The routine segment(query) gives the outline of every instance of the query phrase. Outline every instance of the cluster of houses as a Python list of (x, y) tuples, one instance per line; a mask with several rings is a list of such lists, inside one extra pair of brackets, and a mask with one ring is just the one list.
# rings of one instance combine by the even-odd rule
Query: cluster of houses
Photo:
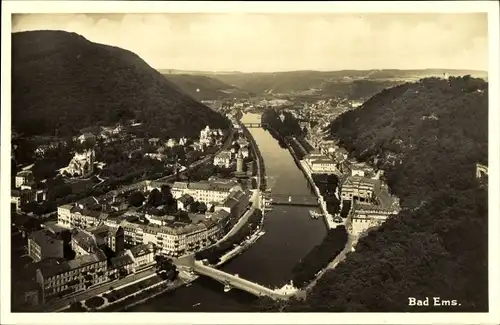
[(248, 140), (241, 135), (238, 139), (233, 141), (231, 149), (227, 150), (223, 150), (213, 157), (213, 164), (220, 167), (229, 168), (236, 160), (236, 173), (243, 173), (243, 165), (244, 159), (249, 157), (250, 153), (249, 148), (250, 145)]
[[(124, 231), (122, 227), (113, 228), (104, 225), (100, 225), (95, 227), (66, 229), (56, 226), (48, 227), (30, 234), (28, 240), (28, 253), (35, 263), (36, 272), (35, 279), (37, 285), (34, 296), (34, 303), (43, 304), (71, 294), (91, 289), (109, 281), (138, 271), (154, 264), (154, 253), (152, 245), (146, 244), (136, 246), (125, 250)], [(71, 247), (74, 256), (68, 256), (67, 247)]]
[(376, 172), (372, 167), (364, 163), (360, 163), (348, 158), (348, 154), (346, 150), (338, 146), (336, 142), (332, 140), (319, 140), (313, 144), (318, 150), (312, 152), (304, 157), (301, 163), (308, 174), (334, 174), (338, 176), (340, 180), (340, 199), (342, 206), (347, 204), (349, 207), (349, 229), (352, 234), (360, 234), (371, 228), (379, 225), (390, 216), (396, 214), (400, 211), (399, 200), (390, 194), (386, 184), (380, 180), (381, 171)]
[(46, 200), (47, 194), (47, 189), (37, 189), (33, 173), (31, 170), (22, 170), (16, 174), (15, 179), (15, 188), (11, 190), (11, 205), (16, 212), (20, 212), (22, 207), (27, 204), (34, 202), (42, 202)]
[[(136, 190), (140, 190), (147, 193), (160, 188), (167, 183), (156, 181), (144, 181), (110, 193), (98, 198), (90, 197), (74, 203), (58, 206), (57, 223), (30, 234), (28, 241), (28, 251), (35, 264), (39, 296), (37, 301), (44, 303), (81, 291), (90, 289), (101, 284), (138, 271), (155, 263), (154, 256), (158, 254), (174, 257), (197, 252), (221, 239), (234, 225), (250, 206), (250, 193), (242, 189), (237, 181), (212, 179), (195, 183), (185, 182), (175, 182), (170, 189), (179, 211), (184, 211), (189, 220), (180, 220), (166, 211), (162, 206), (155, 208), (138, 208), (129, 204), (127, 195)], [(194, 202), (203, 202), (211, 211), (204, 214), (186, 212)], [(76, 255), (70, 258), (65, 247), (69, 247)]]

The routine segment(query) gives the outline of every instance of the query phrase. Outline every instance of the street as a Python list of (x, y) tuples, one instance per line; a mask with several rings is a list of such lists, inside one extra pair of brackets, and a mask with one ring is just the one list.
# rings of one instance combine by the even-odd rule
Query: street
[(141, 279), (153, 275), (157, 270), (153, 267), (134, 274), (122, 279), (104, 284), (96, 288), (91, 289), (53, 302), (46, 306), (44, 310), (56, 311), (72, 303), (88, 299), (92, 297), (103, 293), (117, 287), (122, 286)]

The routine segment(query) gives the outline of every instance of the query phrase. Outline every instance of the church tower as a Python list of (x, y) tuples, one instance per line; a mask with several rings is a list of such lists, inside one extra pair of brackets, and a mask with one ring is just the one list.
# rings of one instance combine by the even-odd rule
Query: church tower
[(241, 148), (238, 152), (237, 157), (237, 165), (236, 172), (238, 173), (242, 173), (243, 171), (243, 156), (241, 150)]

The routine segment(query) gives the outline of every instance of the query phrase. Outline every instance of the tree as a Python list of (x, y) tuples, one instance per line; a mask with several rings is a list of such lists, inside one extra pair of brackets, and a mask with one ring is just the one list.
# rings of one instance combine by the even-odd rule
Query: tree
[(196, 201), (192, 203), (189, 206), (189, 211), (192, 213), (198, 213), (200, 208), (200, 202)]
[(199, 213), (204, 214), (207, 212), (207, 206), (204, 202), (200, 202), (198, 207), (198, 211)]
[(132, 206), (139, 207), (142, 205), (146, 198), (145, 197), (143, 193), (139, 191), (134, 191), (136, 192), (131, 193), (129, 197), (128, 196), (128, 201)]
[(158, 189), (154, 188), (149, 194), (147, 204), (151, 206), (157, 207), (163, 204), (163, 197), (161, 193)]

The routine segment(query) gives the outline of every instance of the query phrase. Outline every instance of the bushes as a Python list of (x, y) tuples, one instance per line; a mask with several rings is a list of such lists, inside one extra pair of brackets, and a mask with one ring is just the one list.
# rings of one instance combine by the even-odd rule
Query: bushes
[(99, 307), (103, 305), (105, 301), (102, 297), (98, 296), (95, 296), (85, 301), (85, 305), (89, 308), (94, 309)]

